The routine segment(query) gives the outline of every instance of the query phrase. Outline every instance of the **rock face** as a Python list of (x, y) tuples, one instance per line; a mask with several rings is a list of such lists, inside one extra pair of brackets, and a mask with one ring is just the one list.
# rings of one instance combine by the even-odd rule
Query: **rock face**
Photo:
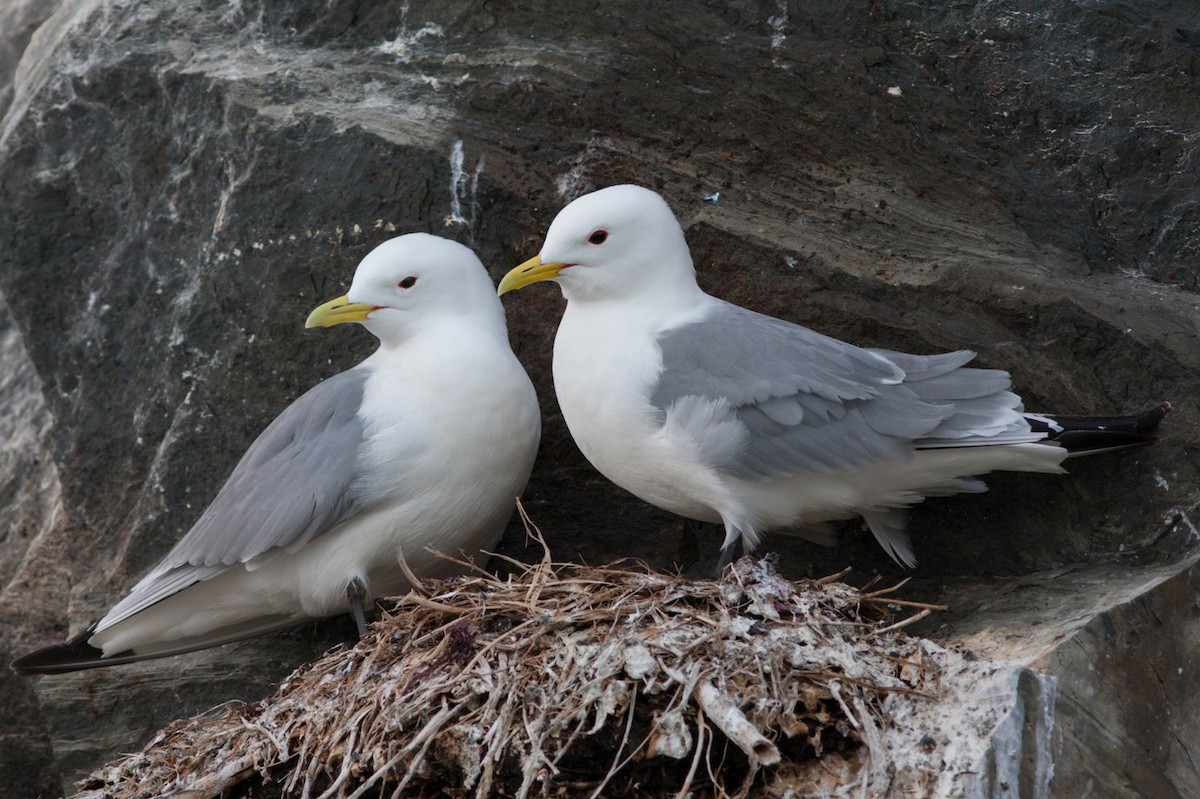
[[(538, 10), (515, 3), (453, 2), (68, 0), (8, 4), (0, 22), (0, 352), (0, 658), (65, 637), (98, 616), (189, 527), (254, 436), (299, 392), (366, 355), (370, 338), (357, 329), (302, 333), (309, 308), (343, 290), (360, 256), (392, 233), (425, 230), (472, 244), (496, 276), (533, 253), (556, 210), (578, 192), (622, 181), (660, 189), (685, 223), (704, 287), (726, 298), (862, 344), (924, 352), (970, 347), (984, 365), (1011, 370), (1029, 409), (1074, 412), (1130, 411), (1166, 398), (1176, 404), (1159, 446), (1131, 456), (1078, 461), (1070, 478), (996, 475), (989, 495), (934, 501), (914, 511), (912, 531), (920, 561), (911, 595), (953, 606), (923, 632), (1036, 670), (1014, 681), (977, 796), (1186, 796), (1200, 794), (1200, 776), (1189, 748), (1199, 732), (1196, 579), (1200, 461), (1200, 175), (1194, 143), (1200, 127), (1200, 21), (1192, 2), (1003, 4), (711, 2), (662, 10), (635, 2)], [(294, 665), (338, 641), (346, 629), (334, 621), (189, 657), (38, 681), (1, 676), (0, 793), (48, 796), (116, 752), (135, 749), (162, 723), (227, 700), (258, 698)], [(719, 532), (700, 531), (698, 557), (676, 548), (678, 522), (606, 484), (578, 455), (556, 411), (548, 358), (561, 300), (550, 286), (506, 298), (514, 344), (538, 384), (546, 416), (546, 440), (525, 504), (560, 559), (636, 556), (662, 567), (712, 568)], [(830, 550), (775, 536), (785, 571), (901, 575), (864, 533), (849, 526)], [(520, 556), (524, 537), (514, 527), (504, 548)]]

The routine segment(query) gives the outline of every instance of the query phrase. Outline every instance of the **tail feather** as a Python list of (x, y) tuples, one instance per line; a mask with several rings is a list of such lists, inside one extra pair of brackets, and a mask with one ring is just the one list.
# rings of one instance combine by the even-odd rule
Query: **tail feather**
[(44, 647), (14, 660), (10, 667), (19, 675), (28, 676), (38, 674), (58, 674), (98, 666), (106, 666), (114, 661), (103, 658), (103, 651), (90, 645), (88, 640), (95, 630), (92, 626), (65, 642)]
[(864, 522), (874, 535), (877, 541), (892, 559), (906, 567), (912, 568), (916, 565), (917, 559), (907, 531), (907, 514), (901, 509), (876, 509), (860, 511)]
[(1080, 416), (1049, 414), (1026, 414), (1025, 418), (1033, 431), (1045, 433), (1047, 441), (1052, 441), (1067, 449), (1071, 456), (1121, 451), (1152, 445), (1159, 439), (1148, 432), (1156, 427), (1171, 410), (1169, 402), (1165, 402), (1140, 414), (1120, 416)]

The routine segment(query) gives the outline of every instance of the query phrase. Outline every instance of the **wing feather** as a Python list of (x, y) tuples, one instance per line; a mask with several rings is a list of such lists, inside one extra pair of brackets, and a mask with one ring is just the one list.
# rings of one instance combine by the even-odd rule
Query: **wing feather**
[[(917, 448), (979, 445), (1039, 440), (1021, 417), (1020, 399), (1009, 391), (1010, 380), (1007, 372), (964, 367), (975, 353), (963, 351), (924, 356), (858, 347), (795, 325), (717, 300), (707, 317), (659, 334), (663, 368), (650, 399), (665, 421), (682, 399), (699, 397), (729, 408), (745, 430), (743, 447), (719, 449), (726, 457), (714, 466), (743, 479), (762, 479), (808, 471), (823, 472), (856, 468), (879, 460), (904, 460)], [(687, 427), (692, 435), (704, 435), (694, 426)]]
[(323, 381), (288, 406), (251, 445), (202, 516), (155, 569), (140, 581), (97, 625), (98, 632), (199, 581), (208, 579), (235, 564), (245, 563), (274, 550), (293, 551), (340, 524), (367, 504), (356, 484), (356, 461), (365, 434), (359, 414), (367, 371), (357, 367)]

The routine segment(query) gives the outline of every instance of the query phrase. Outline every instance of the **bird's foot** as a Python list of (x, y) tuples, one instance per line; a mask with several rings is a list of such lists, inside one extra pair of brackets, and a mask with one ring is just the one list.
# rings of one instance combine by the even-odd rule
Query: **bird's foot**
[(700, 523), (684, 517), (676, 557), (676, 564), (680, 570), (686, 570), (696, 563), (700, 556), (700, 551), (698, 539), (698, 532)]
[(735, 540), (722, 548), (719, 560), (715, 571), (714, 578), (720, 580), (723, 576), (727, 568), (734, 560), (739, 542)]
[(347, 585), (347, 596), (349, 601), (351, 614), (357, 626), (360, 638), (364, 637), (367, 632), (367, 622), (364, 604), (366, 596), (366, 586), (359, 578), (355, 577)]

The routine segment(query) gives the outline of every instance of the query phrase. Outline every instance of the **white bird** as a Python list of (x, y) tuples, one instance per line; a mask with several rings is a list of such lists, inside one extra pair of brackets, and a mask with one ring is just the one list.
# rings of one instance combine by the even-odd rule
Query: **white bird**
[(252, 444), (210, 506), (171, 552), (99, 621), (69, 642), (34, 652), (12, 664), (20, 673), (56, 673), (164, 656), (221, 644), (306, 620), (351, 611), (364, 629), (362, 602), (403, 592), (410, 587), (397, 557), (400, 550), (415, 574), (437, 577), (453, 573), (457, 567), (425, 549), (474, 557), (497, 543), (531, 472), (540, 436), (540, 412), (534, 388), (509, 346), (503, 309), (486, 270), (469, 248), (427, 234), (410, 234), (383, 242), (360, 262), (348, 293), (313, 310), (306, 327), (358, 322), (380, 339), (380, 348), (359, 365), (322, 382), (291, 404)]
[(927, 497), (986, 490), (975, 476), (996, 470), (1060, 473), (1069, 448), (1096, 450), (1141, 445), (1155, 440), (1139, 431), (1154, 426), (1170, 406), (1165, 404), (1139, 418), (1027, 417), (1005, 371), (965, 368), (975, 353), (964, 351), (928, 356), (861, 348), (775, 318), (755, 313), (708, 295), (699, 288), (683, 232), (664, 199), (648, 189), (625, 185), (602, 189), (571, 202), (553, 219), (540, 254), (507, 273), (498, 289), (500, 294), (543, 280), (556, 280), (568, 302), (554, 343), (553, 376), (558, 401), (571, 434), (584, 455), (607, 478), (651, 504), (695, 520), (725, 524), (721, 567), (731, 559), (738, 540), (749, 553), (767, 530), (787, 530), (820, 540), (825, 522), (861, 517), (890, 556), (909, 567), (916, 559), (907, 534), (905, 509)]

